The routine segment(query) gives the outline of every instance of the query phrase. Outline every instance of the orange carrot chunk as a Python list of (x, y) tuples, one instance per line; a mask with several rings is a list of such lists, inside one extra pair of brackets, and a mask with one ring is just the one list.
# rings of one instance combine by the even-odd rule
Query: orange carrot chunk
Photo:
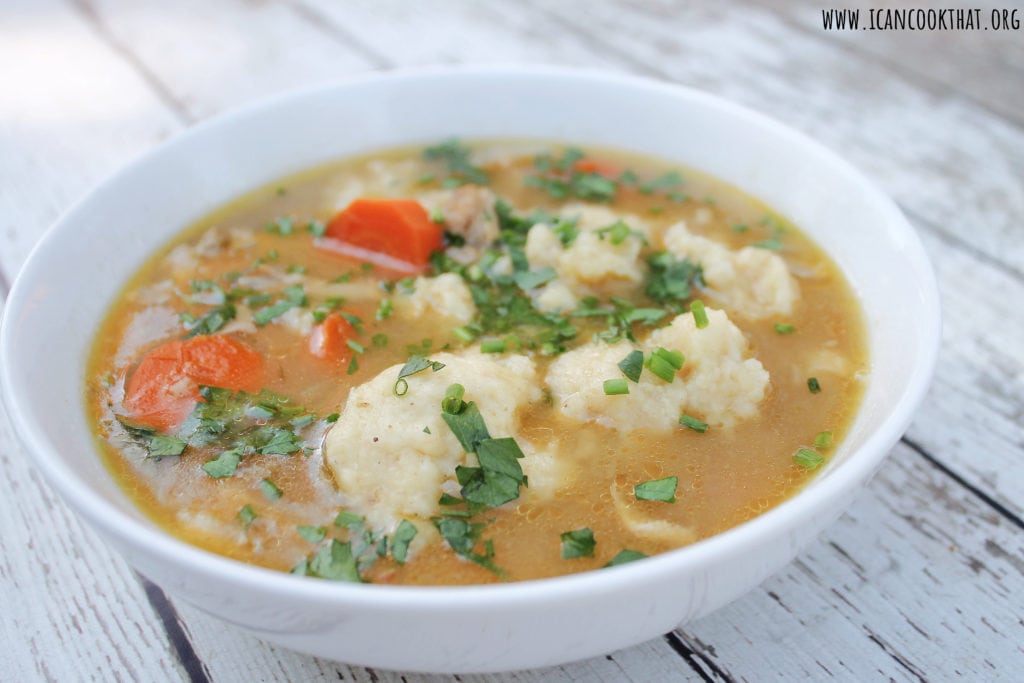
[(356, 336), (356, 331), (349, 321), (337, 313), (331, 313), (322, 322), (314, 327), (310, 335), (309, 346), (311, 354), (319, 358), (344, 362), (350, 360), (353, 350), (347, 345), (348, 341)]
[(199, 386), (204, 385), (255, 393), (261, 389), (263, 381), (263, 359), (260, 354), (243, 343), (225, 335), (202, 335), (183, 341), (168, 341), (147, 353), (127, 381), (124, 405), (133, 421), (163, 432), (168, 432), (179, 426), (189, 415), (200, 398)]
[(443, 228), (431, 220), (426, 210), (418, 201), (410, 199), (368, 198), (355, 199), (343, 210), (334, 216), (327, 225), (326, 236), (351, 246), (392, 258), (419, 268), (427, 265), (431, 253), (443, 247)]
[(573, 163), (573, 170), (580, 173), (589, 174), (597, 174), (609, 178), (614, 178), (620, 175), (620, 170), (615, 166), (609, 163), (596, 160), (588, 156)]

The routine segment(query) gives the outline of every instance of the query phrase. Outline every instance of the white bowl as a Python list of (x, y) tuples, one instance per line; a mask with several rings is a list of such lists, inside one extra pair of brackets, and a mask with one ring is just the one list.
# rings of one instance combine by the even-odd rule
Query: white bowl
[[(780, 568), (842, 510), (902, 434), (929, 382), (939, 343), (940, 316), (934, 276), (916, 235), (896, 206), (855, 169), (813, 141), (761, 115), (703, 93), (648, 80), (590, 72), (512, 67), (393, 73), (285, 95), (202, 124), (148, 154), (99, 186), (58, 220), (33, 251), (10, 294), (1, 335), (3, 393), (17, 433), (50, 484), (139, 571), (174, 596), (266, 640), (323, 657), (375, 667), (436, 672), (482, 672), (551, 665), (603, 653), (649, 639), (726, 604)], [(862, 406), (851, 431), (826, 469), (796, 497), (744, 524), (694, 545), (621, 567), (559, 578), (489, 586), (429, 588), (336, 583), (288, 575), (250, 566), (190, 546), (165, 533), (135, 509), (97, 457), (83, 405), (84, 363), (98, 324), (113, 299), (144, 258), (186, 226), (237, 195), (291, 173), (333, 159), (395, 145), (424, 144), (454, 135), (464, 138), (509, 137), (542, 138), (624, 148), (698, 168), (738, 185), (790, 218), (835, 258), (866, 309), (872, 367)]]

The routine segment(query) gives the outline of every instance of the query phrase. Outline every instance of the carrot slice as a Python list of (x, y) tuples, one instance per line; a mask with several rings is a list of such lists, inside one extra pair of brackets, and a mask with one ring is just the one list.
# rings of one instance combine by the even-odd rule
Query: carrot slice
[(357, 334), (355, 329), (348, 320), (338, 313), (331, 313), (322, 322), (314, 327), (310, 335), (309, 346), (311, 354), (322, 359), (338, 360), (344, 362), (350, 359), (353, 351), (347, 344), (348, 340), (353, 339)]
[(573, 170), (580, 173), (589, 174), (597, 174), (609, 178), (615, 178), (620, 174), (620, 170), (615, 166), (609, 163), (600, 161), (588, 157), (580, 159), (573, 163)]
[(443, 228), (431, 220), (425, 208), (417, 200), (363, 197), (352, 201), (347, 208), (335, 215), (327, 225), (326, 236), (374, 254), (379, 254), (421, 268), (427, 265), (431, 253), (441, 248), (443, 244)]
[(260, 354), (243, 343), (225, 335), (202, 335), (183, 341), (169, 341), (153, 349), (145, 355), (127, 381), (124, 405), (133, 421), (164, 432), (170, 431), (182, 423), (200, 399), (199, 386), (205, 385), (254, 393), (259, 391), (263, 382), (263, 359)]

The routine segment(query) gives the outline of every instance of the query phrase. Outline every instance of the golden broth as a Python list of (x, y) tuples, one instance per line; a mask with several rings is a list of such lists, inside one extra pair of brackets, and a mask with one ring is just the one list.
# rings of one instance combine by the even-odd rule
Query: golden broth
[[(776, 247), (799, 283), (800, 297), (792, 314), (747, 321), (707, 289), (695, 292), (709, 306), (724, 309), (750, 341), (750, 352), (771, 375), (758, 417), (701, 433), (680, 427), (667, 432), (623, 431), (563, 416), (550, 401), (533, 402), (522, 410), (519, 439), (555, 452), (573, 474), (553, 498), (520, 500), (481, 513), (502, 576), (466, 560), (421, 524), (420, 542), (430, 540), (401, 565), (387, 553), (362, 570), (364, 580), (413, 584), (460, 584), (538, 578), (603, 567), (624, 548), (651, 555), (679, 544), (641, 535), (623, 521), (613, 501), (616, 494), (639, 517), (668, 521), (691, 530), (694, 541), (724, 531), (780, 503), (801, 488), (815, 472), (793, 460), (797, 447), (812, 447), (818, 433), (831, 432), (835, 441), (815, 450), (828, 459), (857, 410), (868, 362), (861, 310), (832, 260), (800, 232), (758, 202), (720, 182), (682, 168), (683, 184), (645, 193), (635, 184), (621, 186), (610, 209), (644, 219), (657, 239), (669, 225), (685, 220), (690, 230), (734, 249), (757, 243)], [(342, 409), (350, 388), (409, 358), (409, 346), (430, 341), (423, 354), (466, 347), (444, 318), (394, 315), (377, 321), (379, 299), (396, 297), (375, 283), (400, 277), (315, 246), (316, 236), (305, 229), (311, 221), (327, 222), (355, 186), (392, 196), (424, 196), (441, 191), (445, 168), (422, 158), (419, 150), (401, 149), (340, 162), (297, 175), (251, 193), (196, 223), (145, 263), (115, 302), (97, 337), (89, 363), (87, 402), (104, 460), (135, 504), (167, 531), (206, 550), (288, 572), (333, 537), (348, 541), (350, 532), (333, 522), (348, 503), (324, 463), (320, 437), (329, 426), (320, 418), (306, 429), (308, 449), (288, 455), (246, 455), (232, 477), (212, 478), (201, 467), (223, 448), (189, 445), (180, 456), (148, 458), (145, 447), (122, 427), (124, 385), (143, 355), (158, 344), (187, 334), (180, 313), (199, 317), (213, 306), (191, 281), (241, 282), (273, 273), (272, 300), (278, 300), (284, 283), (303, 283), (307, 290), (335, 288), (360, 293), (344, 306), (363, 320), (357, 366), (312, 357), (304, 332), (277, 322), (232, 333), (265, 357), (267, 388), (321, 418)], [(523, 179), (537, 172), (532, 163), (535, 143), (496, 143), (473, 146), (491, 178), (489, 187), (523, 214), (538, 206), (555, 211), (561, 203)], [(650, 180), (675, 168), (662, 162), (608, 150), (588, 150), (588, 156)], [(597, 541), (593, 557), (561, 559), (561, 533), (588, 527)], [(670, 476), (679, 477), (674, 503), (634, 499), (633, 485)], [(590, 318), (574, 318), (579, 331), (569, 348), (588, 342), (604, 323)], [(311, 539), (296, 532), (299, 526), (324, 528), (327, 540)], [(529, 351), (542, 375), (556, 356)], [(301, 317), (331, 297), (310, 295)], [(273, 500), (263, 481), (270, 480), (283, 493)], [(286, 216), (292, 229), (265, 229)], [(807, 388), (812, 372), (821, 383), (820, 393)], [(649, 330), (634, 326), (638, 339)], [(814, 365), (823, 352), (830, 361)]]

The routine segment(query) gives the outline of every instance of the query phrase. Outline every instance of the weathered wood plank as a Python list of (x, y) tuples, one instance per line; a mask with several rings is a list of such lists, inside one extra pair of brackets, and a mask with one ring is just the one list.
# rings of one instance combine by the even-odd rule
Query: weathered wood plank
[[(962, 1), (937, 3), (922, 2), (874, 3), (863, 0), (847, 2), (833, 8), (811, 0), (794, 0), (784, 3), (772, 3), (761, 0), (761, 4), (813, 34), (823, 34), (829, 39), (840, 41), (853, 53), (870, 57), (913, 80), (932, 92), (941, 93), (951, 90), (970, 97), (995, 113), (1018, 124), (1024, 124), (1024, 89), (1006, 85), (1024, 82), (1024, 42), (1019, 38), (1024, 26), (1024, 11), (1018, 3)], [(893, 10), (929, 9), (933, 12), (949, 11), (941, 16), (948, 26), (957, 26), (958, 14), (962, 29), (910, 30), (883, 30), (886, 15), (878, 13)], [(825, 30), (822, 13), (839, 8), (858, 11), (859, 30)], [(876, 10), (876, 31), (870, 28), (870, 10)], [(1003, 22), (1004, 18), (1011, 20), (1008, 28)], [(1014, 18), (1019, 23), (1015, 30), (1012, 24)]]
[(4, 408), (0, 402), (0, 467), (7, 483), (0, 511), (0, 594), (5, 602), (0, 624), (0, 638), (4, 644), (4, 656), (0, 658), (0, 681), (52, 680), (178, 680), (183, 673), (134, 573), (85, 526), (51, 491), (17, 443)]
[(1020, 617), (1024, 582), (1024, 530), (1008, 522), (971, 493), (951, 483), (943, 473), (902, 443), (848, 512), (794, 562), (746, 597), (680, 631), (685, 642), (737, 680), (762, 680), (768, 671), (781, 680), (916, 680), (933, 679), (1018, 680), (1024, 659), (1024, 624)]
[(59, 2), (10, 1), (0, 15), (0, 81), (9, 95), (0, 98), (0, 269), (10, 281), (43, 231), (91, 186), (161, 140), (182, 129), (182, 123), (139, 74), (93, 32), (89, 25)]
[(558, 3), (533, 3), (564, 30), (563, 40), (575, 39), (620, 57), (635, 70), (706, 89), (760, 110), (831, 146), (873, 178), (902, 205), (955, 240), (969, 244), (1024, 278), (1024, 250), (1019, 217), (1024, 214), (1024, 131), (951, 90), (929, 93), (883, 64), (861, 58), (830, 37), (795, 29), (788, 21), (758, 5), (728, 3), (691, 5), (683, 2), (632, 3), (623, 2), (590, 3), (583, 0), (568, 0)]
[[(282, 3), (209, 2), (194, 0), (170, 3), (153, 0), (127, 3), (115, 0), (75, 0), (84, 13), (142, 66), (184, 109), (193, 120), (201, 120), (222, 110), (282, 91), (367, 71), (377, 65), (354, 48), (340, 46), (334, 38), (316, 27), (309, 18)], [(287, 131), (283, 130), (278, 144), (287, 144)]]

